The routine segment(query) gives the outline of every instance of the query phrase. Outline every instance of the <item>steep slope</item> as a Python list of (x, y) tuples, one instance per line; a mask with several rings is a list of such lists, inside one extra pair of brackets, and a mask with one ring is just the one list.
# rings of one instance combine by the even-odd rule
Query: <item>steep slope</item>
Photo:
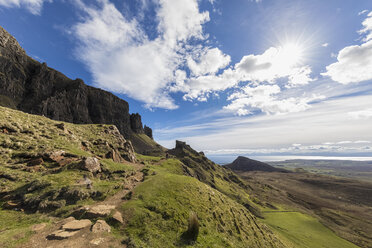
[[(41, 64), (29, 57), (16, 40), (16, 39), (0, 26), (0, 105), (24, 111), (28, 113), (42, 115), (55, 120), (63, 121), (80, 124), (114, 124), (125, 138), (130, 138), (131, 134), (136, 133), (144, 133), (142, 123), (134, 123), (135, 120), (131, 120), (129, 112), (129, 106), (127, 102), (108, 92), (92, 87), (88, 86), (80, 79), (71, 80), (61, 73), (47, 66), (46, 63)], [(136, 126), (138, 129), (132, 130), (130, 126)]]
[(232, 163), (224, 165), (232, 170), (237, 171), (257, 171), (276, 172), (290, 172), (284, 169), (276, 168), (266, 163), (251, 159), (241, 156), (237, 157)]

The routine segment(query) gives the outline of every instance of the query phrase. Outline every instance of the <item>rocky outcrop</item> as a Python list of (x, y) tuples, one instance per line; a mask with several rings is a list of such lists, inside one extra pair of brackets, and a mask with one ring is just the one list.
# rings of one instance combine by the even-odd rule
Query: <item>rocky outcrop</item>
[[(63, 121), (80, 124), (114, 124), (125, 138), (129, 138), (132, 132), (143, 133), (141, 118), (139, 114), (134, 115), (132, 122), (129, 112), (129, 106), (127, 102), (108, 92), (92, 87), (88, 86), (80, 79), (71, 80), (61, 73), (53, 69), (48, 67), (46, 63), (40, 63), (27, 56), (25, 52), (16, 40), (16, 39), (0, 26), (0, 105), (17, 109), (29, 113), (43, 115), (55, 120)], [(134, 130), (130, 129), (133, 124)]]
[(144, 128), (144, 133), (149, 137), (152, 139), (153, 139), (152, 129), (149, 127), (145, 125)]
[(101, 167), (100, 163), (98, 159), (93, 157), (89, 157), (87, 158), (86, 158), (80, 163), (81, 167), (81, 169), (94, 173), (101, 172)]
[(138, 113), (134, 113), (130, 115), (130, 123), (132, 131), (138, 134), (143, 134), (144, 132), (143, 126), (142, 123), (141, 117)]

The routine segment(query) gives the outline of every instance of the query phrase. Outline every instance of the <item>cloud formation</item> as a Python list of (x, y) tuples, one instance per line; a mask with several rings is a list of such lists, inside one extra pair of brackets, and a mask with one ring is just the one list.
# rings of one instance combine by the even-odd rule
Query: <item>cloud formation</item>
[(315, 100), (323, 99), (324, 97), (319, 95), (315, 95), (311, 97), (292, 97), (281, 99), (277, 96), (281, 91), (280, 87), (276, 85), (262, 85), (255, 87), (251, 87), (247, 86), (238, 92), (230, 95), (228, 100), (232, 102), (224, 108), (235, 112), (239, 115), (246, 115), (251, 113), (251, 110), (260, 110), (265, 113), (270, 114), (281, 114), (297, 112), (304, 111), (310, 108), (309, 103)]
[(372, 79), (372, 15), (371, 11), (363, 22), (363, 28), (358, 32), (366, 36), (362, 39), (363, 43), (360, 45), (349, 46), (344, 48), (338, 53), (337, 58), (337, 62), (330, 65), (326, 67), (326, 72), (321, 74), (324, 76), (329, 76), (333, 80), (342, 84), (356, 83)]
[[(158, 21), (157, 28), (157, 35), (153, 38), (149, 38), (137, 18), (128, 19), (108, 0), (100, 0), (99, 7), (87, 5), (83, 1), (79, 1), (79, 6), (85, 13), (83, 20), (75, 25), (72, 30), (80, 42), (78, 55), (84, 62), (92, 73), (96, 86), (118, 93), (122, 93), (145, 103), (147, 107), (156, 107), (170, 109), (174, 109), (178, 107), (170, 94), (178, 92), (184, 92), (183, 100), (198, 101), (206, 101), (210, 95), (234, 87), (243, 82), (274, 84), (280, 79), (285, 79), (288, 88), (307, 84), (313, 80), (310, 76), (312, 69), (308, 66), (298, 66), (295, 47), (271, 47), (262, 54), (244, 56), (236, 65), (230, 65), (231, 59), (229, 55), (225, 54), (218, 48), (204, 45), (207, 37), (203, 32), (203, 25), (210, 20), (208, 12), (199, 12), (198, 0), (159, 0), (156, 15)], [(305, 105), (302, 100), (289, 99), (284, 102), (288, 105), (298, 102), (303, 107), (295, 109), (304, 109)], [(265, 112), (272, 112), (274, 108), (269, 111), (265, 108), (261, 108)], [(284, 112), (282, 108), (278, 108), (278, 112)], [(248, 111), (238, 110), (242, 113)]]
[(27, 8), (31, 13), (35, 15), (39, 15), (41, 11), (42, 7), (45, 2), (50, 2), (53, 0), (0, 0), (0, 5), (8, 8), (15, 7), (19, 7), (17, 8), (23, 7)]
[[(180, 75), (175, 71), (183, 64), (187, 53), (186, 43), (192, 38), (200, 40), (204, 39), (201, 25), (209, 20), (208, 12), (199, 12), (197, 0), (160, 0), (156, 17), (158, 21), (158, 36), (153, 39), (149, 38), (143, 28), (135, 18), (128, 20), (109, 0), (101, 0), (98, 7), (87, 5), (80, 0), (79, 6), (86, 14), (82, 22), (77, 23), (72, 29), (79, 41), (78, 57), (82, 59), (92, 73), (96, 86), (118, 93), (126, 94), (131, 97), (145, 103), (147, 107), (156, 107), (168, 109), (173, 109), (177, 108), (167, 89)], [(201, 60), (201, 71), (215, 70), (219, 65), (205, 63)], [(209, 57), (220, 53), (217, 49), (203, 55)], [(198, 70), (196, 64), (194, 71)]]

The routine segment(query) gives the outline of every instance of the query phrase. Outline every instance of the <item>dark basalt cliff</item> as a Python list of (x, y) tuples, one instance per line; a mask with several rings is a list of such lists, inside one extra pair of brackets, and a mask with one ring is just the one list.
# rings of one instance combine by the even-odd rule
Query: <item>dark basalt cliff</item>
[[(132, 126), (131, 118), (129, 112), (129, 106), (127, 102), (110, 93), (87, 85), (80, 79), (72, 80), (61, 73), (49, 67), (44, 63), (40, 63), (29, 57), (16, 40), (16, 39), (0, 26), (0, 105), (13, 108), (29, 113), (43, 115), (55, 120), (64, 121), (80, 124), (114, 124), (126, 138), (130, 138), (131, 133), (144, 133), (140, 115), (136, 116), (137, 121)], [(132, 130), (131, 126), (137, 128)]]

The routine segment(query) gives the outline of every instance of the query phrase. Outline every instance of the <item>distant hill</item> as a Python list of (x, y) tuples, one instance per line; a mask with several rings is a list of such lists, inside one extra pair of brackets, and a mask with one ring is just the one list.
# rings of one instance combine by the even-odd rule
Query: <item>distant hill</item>
[(284, 169), (276, 168), (266, 163), (251, 159), (248, 158), (243, 156), (238, 156), (232, 163), (224, 165), (227, 167), (235, 171), (256, 171), (277, 172), (290, 172)]

